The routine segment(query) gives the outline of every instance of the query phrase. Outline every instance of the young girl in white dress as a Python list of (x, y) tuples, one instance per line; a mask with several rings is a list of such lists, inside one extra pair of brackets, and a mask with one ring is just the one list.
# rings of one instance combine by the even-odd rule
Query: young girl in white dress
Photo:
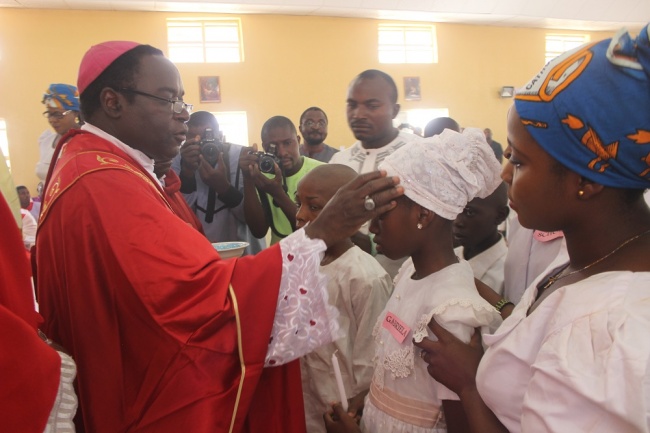
[[(394, 292), (378, 320), (374, 330), (376, 349), (374, 373), (361, 422), (361, 431), (375, 433), (427, 433), (448, 431), (443, 407), (452, 409), (459, 397), (427, 374), (427, 365), (420, 357), (420, 350), (413, 345), (412, 340), (420, 341), (426, 336), (433, 337), (426, 326), (432, 318), (466, 343), (478, 326), (484, 331), (493, 331), (500, 323), (501, 318), (495, 307), (481, 298), (476, 290), (472, 269), (467, 262), (456, 257), (453, 250), (452, 221), (474, 197), (488, 197), (500, 183), (500, 166), (480, 129), (466, 128), (462, 134), (448, 130), (423, 142), (406, 145), (387, 158), (380, 167), (390, 176), (398, 176), (406, 192), (397, 201), (397, 207), (372, 221), (370, 226), (378, 251), (392, 259), (409, 257), (396, 277)], [(450, 424), (456, 421), (448, 415)]]

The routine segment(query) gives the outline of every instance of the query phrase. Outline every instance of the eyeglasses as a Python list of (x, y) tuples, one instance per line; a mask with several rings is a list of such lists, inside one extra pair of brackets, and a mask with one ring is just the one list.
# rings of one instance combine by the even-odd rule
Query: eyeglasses
[(46, 111), (41, 114), (46, 118), (50, 119), (51, 118), (57, 119), (61, 119), (64, 117), (69, 113), (73, 111), (74, 110), (66, 110), (68, 111), (60, 112), (52, 112)]
[(323, 128), (327, 126), (327, 125), (326, 121), (322, 120), (315, 122), (311, 120), (306, 120), (303, 124), (305, 127), (310, 128), (317, 125), (319, 128)]
[(181, 114), (184, 109), (190, 114), (191, 114), (193, 108), (193, 104), (188, 104), (181, 100), (177, 100), (169, 99), (161, 97), (133, 89), (122, 88), (117, 91), (122, 92), (132, 93), (158, 100), (167, 102), (172, 104), (172, 111), (177, 114)]

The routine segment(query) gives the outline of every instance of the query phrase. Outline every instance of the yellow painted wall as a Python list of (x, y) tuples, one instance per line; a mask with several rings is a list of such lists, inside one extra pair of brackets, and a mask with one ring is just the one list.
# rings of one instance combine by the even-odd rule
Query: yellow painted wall
[[(258, 142), (261, 125), (269, 117), (280, 114), (297, 121), (304, 108), (316, 104), (326, 111), (330, 120), (328, 143), (337, 147), (350, 145), (354, 139), (347, 126), (345, 115), (346, 88), (354, 76), (365, 69), (378, 68), (390, 74), (397, 81), (402, 109), (429, 108), (448, 108), (451, 116), (464, 126), (491, 127), (496, 140), (505, 143), (505, 116), (512, 100), (499, 98), (497, 91), (504, 85), (520, 86), (533, 76), (543, 65), (546, 30), (446, 24), (436, 24), (439, 49), (439, 63), (431, 65), (380, 65), (377, 58), (377, 20), (327, 17), (266, 15), (241, 15), (245, 60), (242, 64), (178, 64), (186, 90), (185, 100), (195, 104), (195, 110), (248, 112), (250, 142)], [(132, 40), (153, 45), (166, 51), (166, 19), (177, 17), (209, 17), (214, 15), (144, 12), (30, 10), (2, 8), (0, 12), (0, 118), (6, 119), (12, 169), (16, 184), (25, 184), (35, 193), (36, 177), (33, 170), (38, 157), (37, 137), (50, 126), (40, 114), (44, 109), (41, 96), (51, 82), (65, 82), (75, 84), (78, 66), (83, 54), (91, 45), (107, 40)], [(219, 75), (223, 94), (221, 103), (199, 104), (198, 76)], [(422, 101), (403, 101), (403, 83), (404, 76), (420, 76)], [(610, 37), (612, 33), (592, 33), (592, 40)]]

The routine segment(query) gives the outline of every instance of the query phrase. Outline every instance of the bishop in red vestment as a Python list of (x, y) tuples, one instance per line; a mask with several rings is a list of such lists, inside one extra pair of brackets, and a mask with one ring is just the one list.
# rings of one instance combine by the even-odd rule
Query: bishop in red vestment
[[(70, 351), (78, 365), (77, 386), (81, 417), (78, 430), (92, 432), (185, 432), (200, 433), (253, 431), (300, 432), (305, 430), (298, 365), (288, 362), (338, 336), (335, 309), (327, 304), (325, 282), (318, 272), (321, 255), (328, 245), (356, 232), (363, 222), (394, 207), (393, 199), (402, 193), (393, 180), (376, 173), (362, 176), (342, 189), (314, 223), (257, 255), (223, 261), (205, 238), (176, 215), (153, 171), (153, 161), (173, 158), (186, 137), (190, 106), (182, 100), (184, 92), (178, 69), (155, 48), (130, 42), (108, 42), (92, 47), (83, 58), (78, 77), (82, 113), (88, 124), (60, 141), (56, 153), (60, 156), (48, 175), (36, 250), (39, 296), (47, 333)], [(370, 200), (377, 204), (373, 211), (363, 207)]]

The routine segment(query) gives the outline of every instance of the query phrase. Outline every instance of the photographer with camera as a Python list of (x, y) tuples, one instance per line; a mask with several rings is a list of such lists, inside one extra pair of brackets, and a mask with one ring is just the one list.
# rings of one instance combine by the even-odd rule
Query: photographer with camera
[(187, 203), (200, 220), (207, 238), (212, 242), (245, 241), (249, 243), (244, 254), (255, 254), (266, 247), (264, 236), (259, 239), (252, 235), (245, 221), (243, 206), (243, 181), (238, 162), (244, 146), (222, 141), (217, 120), (213, 114), (205, 111), (192, 113), (188, 122), (188, 138), (181, 148), (180, 155), (175, 158), (172, 167), (181, 179), (181, 190)]
[(255, 144), (241, 155), (239, 163), (244, 179), (244, 211), (246, 223), (255, 237), (264, 237), (271, 227), (271, 246), (295, 231), (297, 207), (295, 203), (295, 196), (298, 182), (311, 170), (322, 163), (313, 159), (300, 155), (296, 128), (291, 120), (283, 116), (274, 116), (267, 120), (262, 127), (261, 134), (263, 152), (259, 152)]

